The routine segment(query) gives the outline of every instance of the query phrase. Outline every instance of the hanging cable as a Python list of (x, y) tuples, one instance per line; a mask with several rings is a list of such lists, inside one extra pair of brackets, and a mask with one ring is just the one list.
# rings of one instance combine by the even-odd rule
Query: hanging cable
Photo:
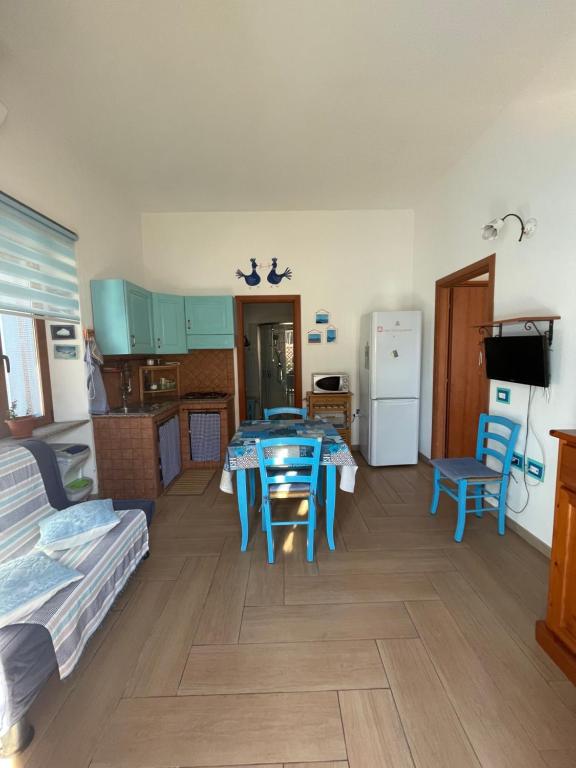
[[(524, 446), (523, 453), (523, 480), (526, 493), (526, 499), (522, 507), (518, 510), (511, 507), (506, 501), (506, 508), (511, 512), (515, 514), (522, 514), (526, 509), (530, 501), (530, 491), (526, 473), (526, 461), (528, 442), (531, 429), (530, 415), (533, 396), (533, 387), (530, 385), (527, 408)], [(518, 482), (515, 477), (511, 474), (512, 479), (516, 482)]]

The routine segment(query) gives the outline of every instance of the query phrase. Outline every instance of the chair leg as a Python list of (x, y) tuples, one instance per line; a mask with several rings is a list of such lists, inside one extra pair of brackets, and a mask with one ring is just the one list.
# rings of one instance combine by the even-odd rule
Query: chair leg
[(481, 518), (483, 517), (483, 502), (484, 500), (483, 495), (486, 491), (485, 484), (478, 483), (475, 487), (475, 495), (480, 496), (482, 493), (482, 497), (475, 499), (475, 513), (476, 517)]
[(314, 559), (314, 540), (316, 524), (316, 505), (315, 500), (311, 495), (308, 500), (308, 515), (307, 538), (307, 560), (311, 563)]
[(256, 478), (254, 469), (248, 470), (249, 482), (249, 505), (251, 509), (255, 503), (256, 491)]
[(438, 468), (434, 468), (434, 491), (430, 509), (430, 513), (434, 515), (437, 513), (440, 491), (440, 472)]
[(467, 485), (467, 480), (460, 480), (458, 483), (458, 516), (456, 529), (454, 538), (456, 542), (461, 542), (463, 537), (466, 519), (466, 507)]
[(508, 478), (506, 477), (501, 480), (500, 487), (498, 510), (498, 533), (503, 536), (505, 534), (506, 514), (506, 502), (508, 482)]
[(317, 485), (317, 500), (319, 505), (323, 505), (324, 503), (323, 475), (324, 471), (322, 465), (321, 465), (319, 469), (319, 473)]
[(262, 504), (263, 516), (267, 540), (268, 561), (269, 565), (274, 563), (274, 544), (271, 520), (271, 508), (269, 500), (263, 500)]

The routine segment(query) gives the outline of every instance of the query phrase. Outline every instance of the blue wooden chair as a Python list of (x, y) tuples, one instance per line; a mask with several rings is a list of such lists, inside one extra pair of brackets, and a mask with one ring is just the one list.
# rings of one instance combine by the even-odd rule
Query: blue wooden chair
[[(285, 414), (290, 415), (295, 415), (304, 420), (307, 419), (308, 414), (307, 407), (299, 408), (284, 406), (281, 407), (271, 408), (264, 408), (264, 419), (269, 421), (270, 417), (281, 416)], [(322, 468), (321, 466), (317, 493), (317, 497), (320, 504), (324, 503)]]
[[(274, 563), (274, 551), (273, 528), (279, 526), (307, 525), (307, 560), (312, 561), (314, 557), (314, 536), (316, 524), (316, 501), (322, 442), (321, 438), (280, 438), (256, 440), (256, 444), (262, 487), (262, 505), (263, 527), (267, 535), (268, 563)], [(293, 498), (308, 499), (308, 513), (306, 519), (272, 521), (272, 499), (290, 499)]]
[(307, 408), (299, 408), (283, 406), (282, 407), (270, 408), (264, 408), (264, 419), (267, 420), (274, 416), (280, 416), (285, 414), (290, 415), (296, 415), (303, 419), (307, 419)]
[[(467, 513), (473, 512), (479, 517), (483, 516), (484, 511), (494, 511), (494, 506), (483, 506), (484, 500), (493, 499), (497, 500), (498, 517), (498, 533), (504, 536), (505, 528), (506, 500), (513, 454), (520, 429), (520, 425), (504, 417), (481, 414), (479, 421), (475, 458), (456, 458), (431, 460), (434, 467), (434, 492), (430, 512), (436, 515), (440, 493), (444, 492), (457, 501), (458, 509), (457, 525), (454, 538), (458, 542), (462, 541)], [(499, 470), (489, 468), (482, 459), (489, 456), (496, 459), (500, 466)], [(505, 433), (491, 431), (491, 425), (497, 425)], [(470, 510), (466, 509), (468, 500), (474, 500), (474, 508)], [(497, 491), (488, 491), (487, 486), (497, 486)], [(441, 481), (445, 478), (454, 485), (449, 486)], [(494, 447), (494, 442), (500, 445)]]

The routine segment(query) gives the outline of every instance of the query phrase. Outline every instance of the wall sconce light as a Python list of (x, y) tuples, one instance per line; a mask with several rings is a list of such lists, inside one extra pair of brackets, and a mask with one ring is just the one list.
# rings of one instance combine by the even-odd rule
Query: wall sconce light
[(525, 221), (518, 215), (514, 213), (509, 213), (501, 218), (494, 219), (487, 224), (482, 229), (482, 237), (486, 240), (495, 240), (499, 235), (500, 231), (504, 225), (504, 221), (510, 217), (514, 217), (519, 221), (521, 228), (520, 236), (518, 242), (521, 242), (524, 237), (530, 238), (535, 233), (537, 225), (536, 219), (530, 218)]

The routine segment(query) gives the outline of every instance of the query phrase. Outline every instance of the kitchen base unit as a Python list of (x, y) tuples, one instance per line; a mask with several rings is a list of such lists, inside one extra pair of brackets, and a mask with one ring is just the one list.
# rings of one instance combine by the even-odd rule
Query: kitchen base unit
[[(228, 444), (235, 431), (234, 400), (232, 395), (219, 393), (191, 393), (180, 402), (180, 428), (182, 463), (183, 469), (206, 468), (216, 468), (222, 466)], [(209, 395), (221, 394), (219, 397)]]
[[(93, 423), (96, 459), (98, 473), (99, 495), (105, 498), (140, 498), (155, 499), (165, 491), (161, 453), (167, 465), (163, 468), (170, 481), (181, 472), (173, 458), (176, 454), (179, 460), (179, 442), (178, 403), (161, 405), (158, 410), (150, 413), (111, 414), (93, 417)], [(172, 440), (174, 445), (165, 446), (166, 440)], [(170, 430), (164, 426), (175, 420)], [(162, 448), (159, 442), (162, 434)]]

